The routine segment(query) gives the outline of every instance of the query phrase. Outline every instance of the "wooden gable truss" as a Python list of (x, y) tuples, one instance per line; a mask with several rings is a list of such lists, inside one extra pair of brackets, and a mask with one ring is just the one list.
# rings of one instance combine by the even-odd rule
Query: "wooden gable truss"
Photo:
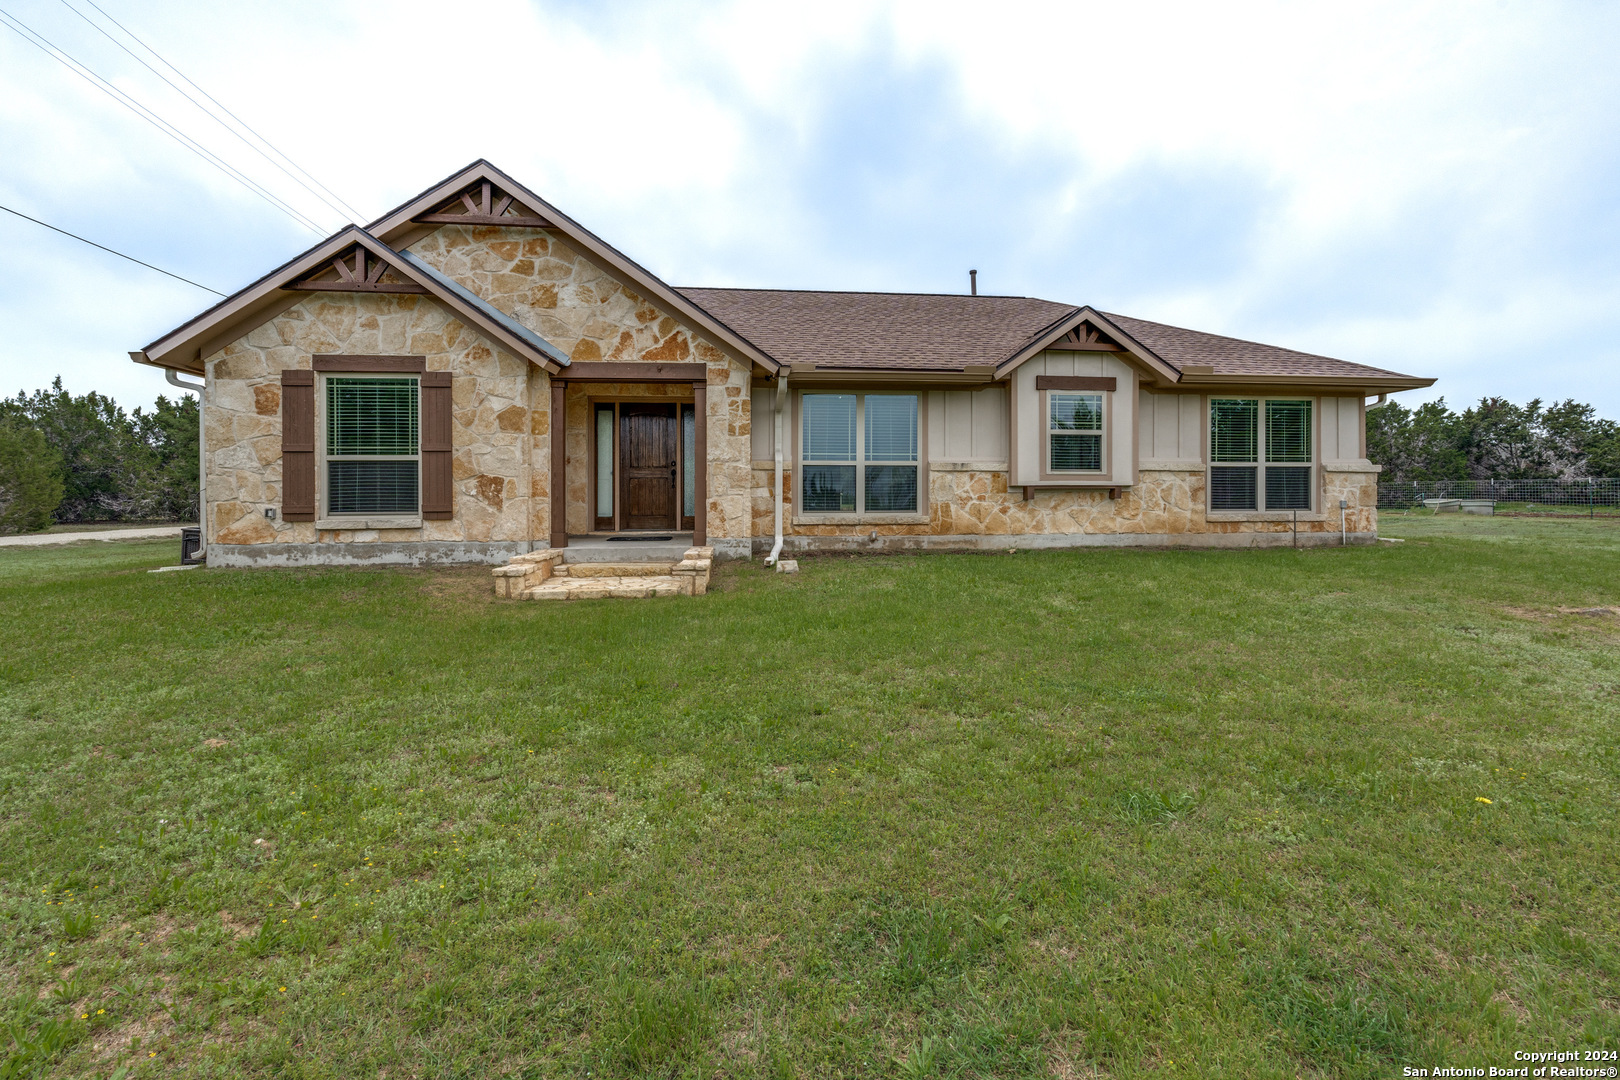
[[(388, 274), (391, 268), (388, 262), (357, 243), (311, 273), (280, 286), (287, 291), (380, 293), (387, 294), (427, 294), (429, 290), (413, 281), (403, 280), (399, 274)], [(383, 280), (386, 274), (394, 280)]]
[[(527, 208), (514, 201), (514, 196), (501, 190), (490, 180), (484, 179), (459, 192), (430, 212), (415, 216), (412, 220), (417, 223), (437, 225), (454, 224), (474, 226), (495, 226), (551, 229), (556, 227), (550, 222), (530, 212)], [(451, 212), (458, 205), (461, 209)]]
[(1090, 321), (1083, 321), (1071, 329), (1061, 338), (1045, 346), (1048, 351), (1120, 352), (1125, 351), (1122, 346), (1097, 329)]

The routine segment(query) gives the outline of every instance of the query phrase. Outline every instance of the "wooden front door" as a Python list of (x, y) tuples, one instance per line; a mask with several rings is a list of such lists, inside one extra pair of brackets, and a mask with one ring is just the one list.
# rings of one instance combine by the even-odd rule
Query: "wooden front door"
[(674, 405), (623, 404), (620, 408), (620, 438), (624, 516), (623, 527), (627, 529), (672, 529), (676, 527), (677, 433)]

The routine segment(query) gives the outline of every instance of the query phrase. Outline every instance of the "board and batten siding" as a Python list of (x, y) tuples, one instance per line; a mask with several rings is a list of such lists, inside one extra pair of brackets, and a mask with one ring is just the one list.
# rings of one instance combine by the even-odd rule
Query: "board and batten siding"
[(1139, 450), (1140, 466), (1145, 469), (1176, 470), (1194, 470), (1202, 467), (1204, 410), (1202, 395), (1195, 393), (1154, 393), (1144, 389), (1139, 393)]
[(1326, 397), (1319, 399), (1320, 460), (1324, 462), (1359, 461), (1365, 458), (1365, 424), (1362, 397)]
[[(1117, 354), (1056, 351), (1046, 351), (1032, 358), (1014, 371), (1011, 380), (1014, 410), (1009, 483), (1015, 486), (1075, 487), (1129, 485), (1136, 481), (1136, 439), (1137, 385), (1135, 369)], [(1115, 378), (1117, 390), (1104, 396), (1109, 434), (1105, 474), (1094, 479), (1042, 480), (1045, 420), (1036, 381), (1042, 375)]]
[(933, 469), (969, 466), (976, 470), (1000, 471), (1008, 467), (1008, 415), (1006, 389), (1000, 384), (972, 389), (933, 390), (926, 393), (928, 412), (928, 459)]

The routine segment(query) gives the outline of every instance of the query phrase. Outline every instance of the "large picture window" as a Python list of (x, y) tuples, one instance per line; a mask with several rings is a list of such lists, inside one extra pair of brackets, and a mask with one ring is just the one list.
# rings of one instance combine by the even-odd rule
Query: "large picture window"
[(1211, 399), (1210, 404), (1210, 452), (1209, 509), (1213, 511), (1310, 511), (1313, 507), (1314, 446), (1311, 399)]
[(325, 381), (325, 409), (326, 509), (328, 516), (382, 514), (418, 514), (420, 507), (419, 380), (413, 377), (327, 377)]
[(1048, 473), (1103, 472), (1104, 412), (1102, 394), (1047, 391), (1047, 411)]
[(813, 514), (910, 514), (919, 512), (919, 397), (914, 394), (805, 393), (801, 397), (801, 512)]

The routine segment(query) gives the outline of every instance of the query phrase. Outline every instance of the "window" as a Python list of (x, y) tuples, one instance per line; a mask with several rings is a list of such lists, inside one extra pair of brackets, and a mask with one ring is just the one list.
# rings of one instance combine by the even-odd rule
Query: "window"
[(1269, 399), (1211, 399), (1210, 404), (1210, 452), (1209, 509), (1213, 511), (1312, 510), (1313, 464), (1312, 402), (1308, 400)]
[(919, 399), (917, 395), (807, 393), (800, 396), (802, 513), (911, 514), (919, 512)]
[(326, 461), (326, 499), (328, 515), (417, 514), (420, 509), (418, 378), (356, 377), (328, 376), (325, 381)]
[(1048, 471), (1052, 473), (1103, 472), (1103, 394), (1048, 391)]

